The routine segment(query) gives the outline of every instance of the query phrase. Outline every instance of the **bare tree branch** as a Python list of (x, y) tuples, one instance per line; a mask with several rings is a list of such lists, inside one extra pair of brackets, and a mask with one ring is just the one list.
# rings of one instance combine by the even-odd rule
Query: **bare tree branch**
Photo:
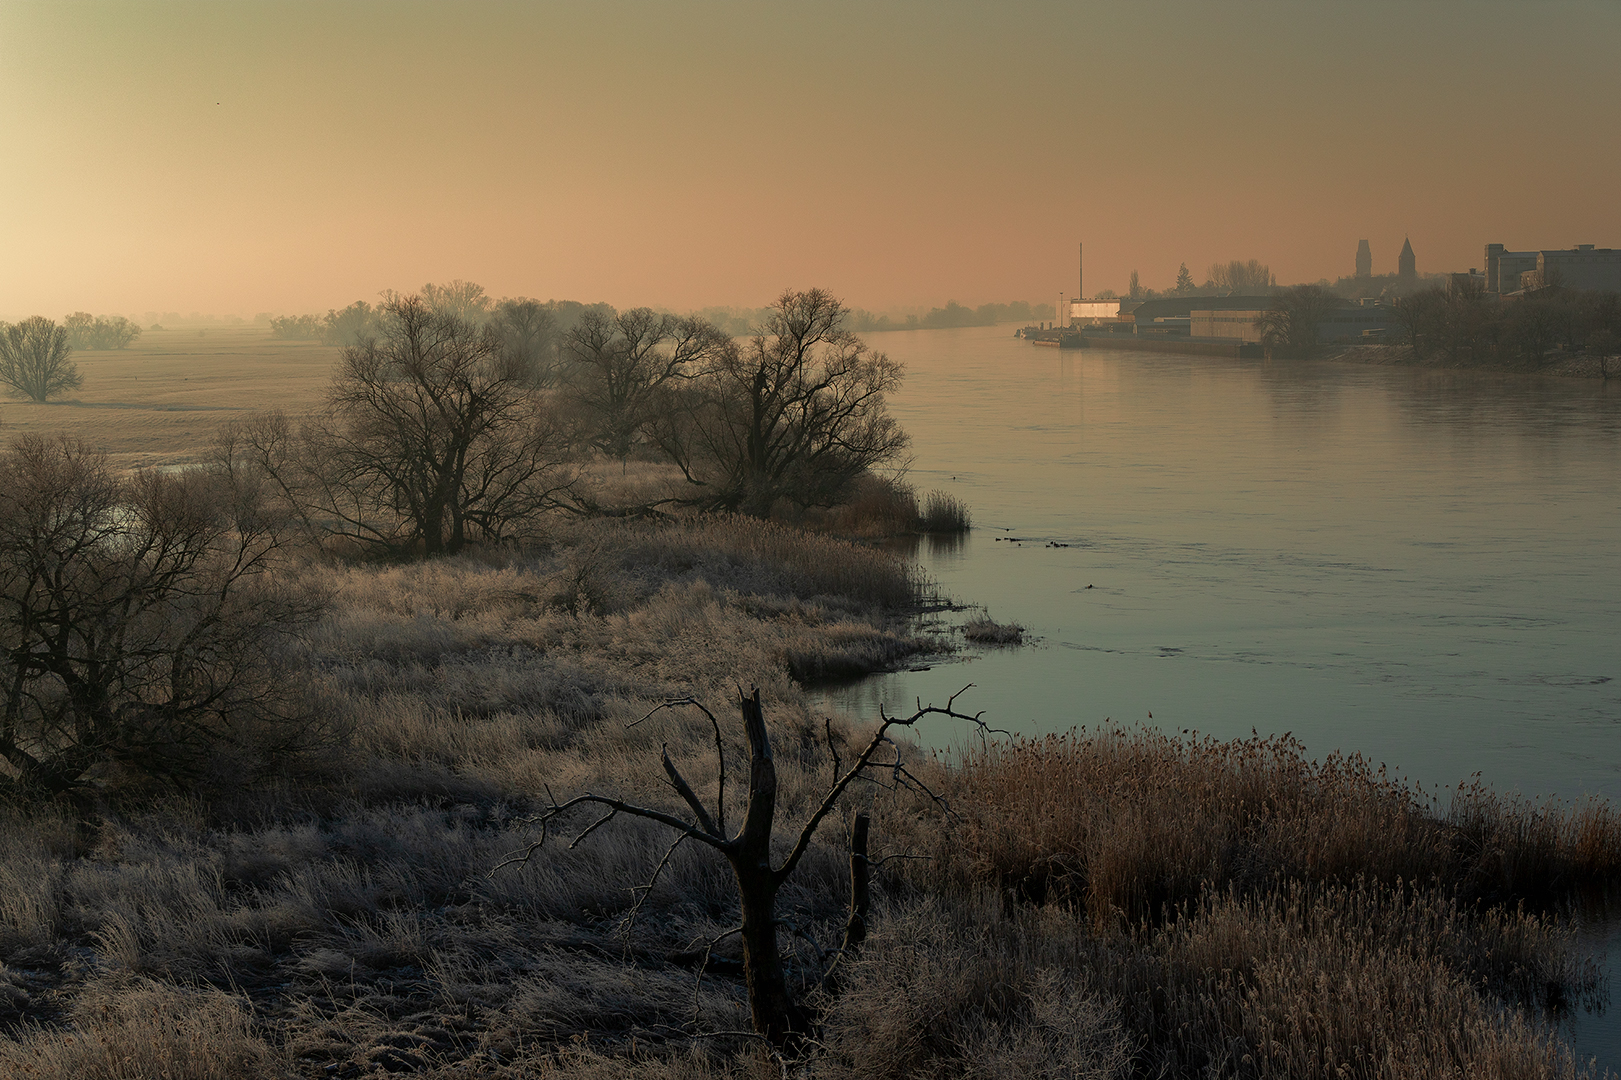
[(669, 757), (667, 743), (661, 751), (662, 764), (675, 789), (694, 812), (697, 817), (699, 825), (707, 832), (721, 839), (721, 835), (696, 794)]

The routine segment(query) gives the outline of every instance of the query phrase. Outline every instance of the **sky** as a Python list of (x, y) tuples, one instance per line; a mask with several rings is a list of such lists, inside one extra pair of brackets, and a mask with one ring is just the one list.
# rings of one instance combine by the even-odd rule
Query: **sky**
[(462, 277), (493, 294), (686, 309), (766, 304), (786, 288), (822, 287), (868, 310), (1055, 298), (1076, 293), (1076, 244), (1085, 242), (1087, 292), (1124, 288), (1134, 268), (1146, 287), (1167, 288), (1184, 262), (1199, 281), (1211, 262), (1258, 258), (1285, 284), (1351, 274), (1358, 240), (1370, 240), (1376, 273), (1393, 272), (1404, 236), (1411, 238), (1421, 273), (1479, 266), (1488, 241), (1519, 249), (1621, 243), (1621, 2), (1454, 2), (1120, 3), (928, 0), (478, 2), (0, 1), (0, 319), (71, 312), (304, 313)]

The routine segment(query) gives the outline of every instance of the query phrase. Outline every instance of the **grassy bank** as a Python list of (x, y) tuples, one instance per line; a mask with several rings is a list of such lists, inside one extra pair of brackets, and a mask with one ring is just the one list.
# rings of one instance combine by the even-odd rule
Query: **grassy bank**
[[(517, 867), (493, 868), (540, 837), (532, 815), (541, 801), (592, 789), (685, 814), (657, 764), (662, 748), (705, 793), (719, 782), (713, 728), (695, 708), (671, 709), (631, 726), (662, 701), (693, 696), (721, 718), (732, 798), (746, 769), (735, 710), (737, 687), (760, 686), (779, 772), (779, 833), (795, 832), (874, 717), (824, 717), (806, 692), (820, 678), (893, 666), (939, 643), (913, 636), (905, 615), (919, 585), (908, 566), (879, 551), (780, 525), (714, 517), (682, 522), (559, 522), (535, 550), (399, 566), (318, 565), (304, 572), (332, 601), (296, 679), (321, 721), (321, 741), (291, 760), (223, 753), (208, 783), (184, 795), (113, 784), (89, 823), (60, 810), (8, 811), (0, 828), (0, 1077), (355, 1077), (400, 1072), (440, 1077), (780, 1076), (750, 1038), (694, 1036), (749, 1027), (741, 980), (723, 964), (699, 981), (690, 956), (735, 923), (736, 897), (725, 863), (692, 846), (677, 847), (630, 928), (626, 921), (671, 838), (647, 823), (617, 819), (571, 848), (590, 816)], [(1533, 807), (1469, 788), (1432, 802), (1353, 758), (1314, 763), (1287, 739), (1221, 743), (1149, 732), (1108, 731), (976, 748), (950, 767), (902, 746), (927, 789), (856, 785), (836, 815), (873, 814), (875, 904), (866, 948), (843, 963), (836, 996), (816, 988), (844, 924), (848, 874), (841, 827), (824, 829), (780, 897), (791, 982), (820, 1015), (820, 1037), (799, 1069), (809, 1077), (1056, 1076), (1570, 1077), (1578, 1071), (1548, 1025), (1602, 991), (1570, 928), (1574, 905), (1602, 897), (1621, 871), (1621, 830), (1608, 806)], [(715, 957), (736, 960), (735, 939), (721, 939)]]

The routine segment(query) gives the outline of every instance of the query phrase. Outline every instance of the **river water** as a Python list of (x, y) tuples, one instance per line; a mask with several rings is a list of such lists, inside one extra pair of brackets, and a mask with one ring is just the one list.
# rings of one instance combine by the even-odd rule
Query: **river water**
[[(1292, 732), (1313, 756), (1357, 752), (1440, 794), (1477, 773), (1494, 788), (1532, 796), (1596, 794), (1621, 803), (1621, 383), (1333, 363), (1273, 362), (1033, 347), (1003, 327), (871, 335), (869, 342), (907, 364), (906, 381), (890, 407), (913, 438), (912, 483), (953, 493), (971, 506), (975, 528), (962, 543), (922, 547), (917, 556), (945, 594), (1027, 628), (1034, 640), (1021, 648), (974, 650), (960, 660), (827, 691), (828, 703), (865, 717), (944, 699), (972, 681), (960, 706), (1017, 733), (1043, 733), (1110, 720), (1225, 736)], [(1621, 1067), (1621, 1040), (1614, 1015), (1579, 1025), (1579, 1048)], [(920, 731), (927, 743), (948, 747), (966, 734), (946, 721)]]

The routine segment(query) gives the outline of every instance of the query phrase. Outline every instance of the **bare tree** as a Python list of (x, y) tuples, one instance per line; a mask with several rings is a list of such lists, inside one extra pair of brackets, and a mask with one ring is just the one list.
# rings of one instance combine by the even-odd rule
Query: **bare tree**
[(139, 337), (142, 332), (139, 326), (123, 316), (96, 317), (84, 312), (74, 312), (64, 318), (64, 327), (68, 333), (70, 347), (75, 350), (115, 350), (122, 349)]
[(832, 295), (814, 288), (804, 292), (785, 291), (773, 307), (765, 325), (744, 347), (716, 350), (700, 378), (662, 409), (652, 431), (656, 441), (682, 469), (688, 481), (707, 490), (701, 501), (711, 507), (765, 517), (779, 499), (801, 506), (832, 506), (858, 475), (899, 458), (909, 441), (886, 409), (886, 395), (898, 388), (903, 368), (842, 327), (847, 311)]
[(566, 353), (576, 366), (577, 376), (570, 380), (570, 395), (590, 419), (590, 442), (605, 455), (625, 461), (661, 405), (661, 391), (670, 382), (694, 377), (702, 366), (731, 349), (730, 339), (706, 321), (656, 313), (646, 307), (613, 315), (589, 309), (566, 337)]
[(14, 394), (42, 403), (61, 393), (78, 388), (83, 380), (71, 358), (72, 350), (67, 329), (42, 316), (33, 316), (13, 325), (0, 324), (0, 382), (9, 387)]
[[(481, 323), (489, 312), (491, 301), (482, 286), (459, 278), (450, 282), (441, 284), (428, 283), (423, 286), (419, 295), (424, 306), (434, 314), (453, 318), (472, 323)], [(400, 298), (391, 295), (385, 298), (392, 303)]]
[(1512, 307), (1509, 322), (1509, 333), (1515, 349), (1523, 359), (1538, 367), (1543, 364), (1547, 353), (1561, 335), (1565, 305), (1559, 297), (1552, 295), (1537, 295), (1524, 297)]
[(1286, 348), (1301, 358), (1309, 358), (1317, 353), (1321, 323), (1336, 310), (1345, 306), (1345, 302), (1325, 287), (1317, 284), (1302, 284), (1285, 289), (1274, 295), (1271, 307), (1255, 321), (1255, 327), (1261, 332), (1262, 342), (1269, 348)]
[(96, 770), (112, 764), (171, 779), (191, 775), (203, 753), (221, 741), (242, 740), (255, 728), (282, 742), (299, 734), (294, 682), (286, 677), (285, 655), (320, 607), (315, 600), (277, 587), (271, 573), (286, 535), (251, 480), (221, 468), (117, 478), (100, 455), (68, 440), (24, 437), (0, 457), (0, 674), (6, 694), (0, 719), (0, 793), (24, 800), (72, 792), (96, 780)]
[[(369, 337), (376, 336), (380, 330), (379, 321), (380, 312), (364, 301), (358, 301), (341, 310), (330, 309), (325, 317), (319, 321), (317, 335), (324, 344), (343, 347), (359, 345)], [(277, 320), (272, 320), (272, 327), (276, 325)]]
[(1446, 294), (1438, 288), (1429, 288), (1398, 297), (1394, 302), (1396, 317), (1416, 359), (1423, 360), (1438, 348), (1443, 334), (1447, 303)]
[(1271, 291), (1274, 282), (1268, 266), (1254, 259), (1246, 261), (1234, 260), (1224, 264), (1213, 264), (1208, 268), (1205, 288), (1218, 295), (1262, 295)]
[[(645, 897), (678, 845), (689, 840), (710, 848), (727, 860), (736, 881), (740, 912), (740, 926), (722, 937), (738, 935), (742, 941), (745, 979), (755, 1031), (779, 1048), (788, 1047), (810, 1030), (809, 1016), (789, 992), (778, 937), (784, 927), (775, 910), (778, 893), (797, 868), (818, 830), (854, 781), (886, 772), (894, 782), (928, 792), (906, 767), (898, 746), (888, 735), (893, 728), (912, 726), (925, 716), (942, 715), (967, 721), (987, 730), (980, 718), (955, 711), (956, 694), (943, 707), (923, 706), (906, 718), (883, 716), (877, 730), (849, 767), (837, 775), (799, 831), (788, 854), (774, 865), (773, 845), (778, 777), (757, 689), (739, 698), (749, 755), (747, 794), (741, 825), (729, 835), (726, 820), (726, 781), (723, 739), (719, 723), (709, 710), (690, 698), (666, 703), (635, 723), (639, 724), (664, 708), (692, 705), (703, 711), (713, 727), (720, 770), (712, 813), (664, 750), (661, 764), (671, 787), (690, 813), (690, 817), (589, 792), (549, 804), (538, 816), (542, 837), (525, 851), (502, 861), (491, 873), (528, 859), (545, 843), (551, 826), (580, 806), (595, 806), (606, 810), (573, 841), (575, 845), (620, 814), (657, 822), (674, 831), (677, 837), (648, 882), (637, 890)], [(860, 821), (853, 832), (851, 916), (846, 926), (846, 947), (858, 945), (865, 934), (866, 826)]]
[(472, 538), (500, 542), (519, 522), (553, 503), (568, 483), (567, 440), (522, 365), (503, 351), (498, 334), (452, 315), (435, 314), (417, 297), (395, 298), (382, 305), (384, 334), (344, 350), (325, 410), (298, 426), (279, 414), (265, 414), (226, 430), (222, 450), (229, 459), (249, 461), (278, 488), (310, 528), (401, 554), (419, 549), (428, 556), (456, 553)]
[(528, 298), (508, 298), (496, 304), (490, 324), (500, 339), (504, 358), (525, 370), (536, 387), (548, 387), (556, 381), (555, 368), (559, 337), (556, 316), (547, 305)]

